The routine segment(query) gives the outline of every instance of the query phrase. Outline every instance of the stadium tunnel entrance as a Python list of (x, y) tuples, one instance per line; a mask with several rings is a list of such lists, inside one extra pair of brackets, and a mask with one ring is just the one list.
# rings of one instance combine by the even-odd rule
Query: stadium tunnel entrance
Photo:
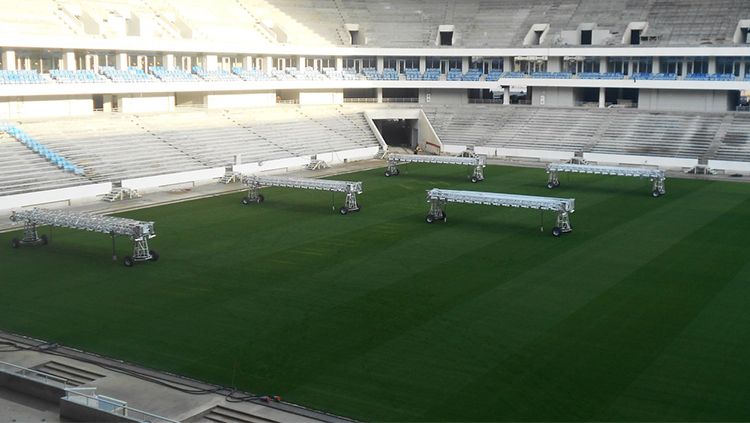
[(375, 125), (385, 141), (389, 146), (407, 148), (412, 150), (415, 149), (418, 143), (419, 119), (372, 119)]

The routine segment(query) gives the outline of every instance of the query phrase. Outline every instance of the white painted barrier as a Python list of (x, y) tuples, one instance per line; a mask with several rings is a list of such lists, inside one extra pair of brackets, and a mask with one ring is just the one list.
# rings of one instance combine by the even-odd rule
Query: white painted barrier
[(184, 172), (123, 180), (122, 181), (122, 187), (127, 188), (136, 189), (142, 192), (152, 191), (156, 190), (160, 187), (185, 183), (193, 183), (221, 178), (225, 173), (225, 167), (215, 168)]
[(97, 196), (109, 193), (112, 189), (112, 184), (108, 182), (104, 183), (90, 184), (52, 190), (32, 192), (7, 196), (0, 196), (0, 210), (4, 210), (41, 205), (45, 204), (63, 202), (68, 202), (87, 199), (93, 199)]
[(708, 160), (707, 164), (710, 169), (715, 170), (719, 170), (741, 172), (750, 172), (750, 162), (729, 161), (715, 160)]
[(465, 145), (463, 145), (443, 144), (443, 147), (442, 152), (444, 153), (455, 154), (459, 154), (467, 150)]
[(655, 166), (667, 168), (691, 168), (698, 165), (698, 159), (659, 157), (631, 155), (602, 154), (598, 153), (584, 153), (583, 158), (587, 161), (599, 163), (626, 164), (633, 164), (651, 166)]
[(379, 147), (366, 147), (368, 148), (363, 148), (340, 151), (317, 154), (316, 156), (318, 160), (324, 160), (327, 164), (332, 165), (340, 164), (346, 162), (368, 159), (374, 158), (375, 154), (379, 151)]
[(565, 161), (570, 160), (575, 156), (575, 152), (569, 151), (540, 150), (532, 149), (503, 148), (496, 148), (496, 157), (511, 157), (534, 158), (538, 159), (541, 161)]

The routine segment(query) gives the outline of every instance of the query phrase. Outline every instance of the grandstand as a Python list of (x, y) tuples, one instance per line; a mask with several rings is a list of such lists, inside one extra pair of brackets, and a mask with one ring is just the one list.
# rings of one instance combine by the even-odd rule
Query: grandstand
[[(0, 269), (5, 287), (0, 306), (0, 386), (0, 417), (5, 417), (8, 380), (41, 383), (64, 419), (70, 401), (98, 412), (140, 413), (142, 421), (247, 423), (261, 421), (489, 421), (592, 420), (749, 421), (746, 357), (747, 259), (742, 255), (748, 206), (745, 179), (750, 173), (750, 8), (747, 0), (402, 0), (29, 0), (8, 4), (0, 20), (0, 212), (18, 217), (0, 222), (1, 244), (29, 248), (0, 249)], [(127, 270), (98, 259), (103, 244), (121, 264), (124, 250), (114, 242), (120, 221), (159, 227), (158, 255), (135, 233), (129, 262), (162, 259)], [(16, 421), (51, 420), (48, 397)], [(287, 188), (308, 188), (348, 194), (343, 209), (335, 196)], [(361, 210), (356, 194), (364, 193), (364, 211), (333, 221), (330, 216)], [(4, 330), (43, 339), (5, 341)], [(561, 198), (545, 198), (543, 173)], [(112, 239), (88, 238), (87, 230), (110, 234)], [(63, 344), (80, 351), (56, 357)], [(568, 219), (575, 198), (575, 232)], [(274, 390), (305, 406), (284, 402)], [(471, 203), (509, 208), (472, 208)]]

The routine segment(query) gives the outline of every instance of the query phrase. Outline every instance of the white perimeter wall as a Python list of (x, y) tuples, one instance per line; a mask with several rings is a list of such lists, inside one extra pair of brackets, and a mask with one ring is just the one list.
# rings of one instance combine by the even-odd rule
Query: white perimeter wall
[(666, 168), (691, 168), (698, 165), (698, 159), (657, 157), (630, 155), (600, 154), (596, 153), (584, 153), (583, 158), (588, 161), (599, 163), (626, 164), (637, 165), (656, 166)]
[(21, 207), (40, 206), (45, 204), (67, 202), (68, 204), (81, 200), (91, 200), (100, 195), (103, 195), (110, 192), (112, 188), (111, 183), (99, 183), (45, 191), (26, 193), (8, 196), (0, 196), (0, 210), (16, 209)]
[(136, 189), (142, 192), (154, 191), (162, 187), (167, 187), (172, 185), (185, 184), (194, 184), (203, 181), (208, 181), (222, 177), (225, 173), (225, 168), (221, 167), (194, 171), (184, 172), (162, 175), (131, 179), (122, 180), (122, 187)]
[(343, 89), (342, 90), (330, 91), (331, 90), (323, 91), (301, 91), (299, 94), (299, 104), (304, 105), (336, 104), (343, 104), (344, 100)]
[(175, 99), (174, 95), (135, 94), (131, 95), (118, 95), (118, 106), (120, 111), (124, 113), (139, 113), (162, 112), (171, 112), (175, 110)]
[(0, 119), (15, 119), (41, 117), (78, 116), (93, 115), (93, 100), (91, 96), (81, 95), (83, 96), (43, 97), (0, 97)]
[(275, 91), (266, 91), (264, 92), (243, 93), (231, 94), (220, 94), (212, 93), (206, 94), (204, 102), (207, 108), (240, 108), (275, 105), (276, 103), (276, 95)]
[(708, 160), (707, 164), (710, 169), (715, 170), (719, 170), (739, 172), (750, 172), (750, 162), (727, 161), (719, 160)]
[(728, 91), (710, 90), (697, 90), (691, 91), (639, 89), (638, 108), (643, 110), (658, 111), (678, 111), (701, 112), (727, 112), (729, 110), (729, 96)]

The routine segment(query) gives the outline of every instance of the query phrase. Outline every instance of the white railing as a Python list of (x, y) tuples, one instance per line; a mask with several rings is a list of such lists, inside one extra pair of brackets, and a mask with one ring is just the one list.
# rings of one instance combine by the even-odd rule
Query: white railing
[(6, 373), (12, 375), (21, 377), (42, 383), (47, 385), (64, 389), (68, 389), (67, 381), (66, 379), (52, 375), (36, 370), (0, 361), (0, 372)]
[(96, 394), (94, 388), (74, 388), (72, 389), (66, 389), (67, 394), (63, 399), (92, 408), (104, 411), (116, 415), (126, 417), (132, 420), (143, 422), (156, 423), (160, 422), (169, 423), (180, 423), (171, 419), (131, 407), (124, 401)]

